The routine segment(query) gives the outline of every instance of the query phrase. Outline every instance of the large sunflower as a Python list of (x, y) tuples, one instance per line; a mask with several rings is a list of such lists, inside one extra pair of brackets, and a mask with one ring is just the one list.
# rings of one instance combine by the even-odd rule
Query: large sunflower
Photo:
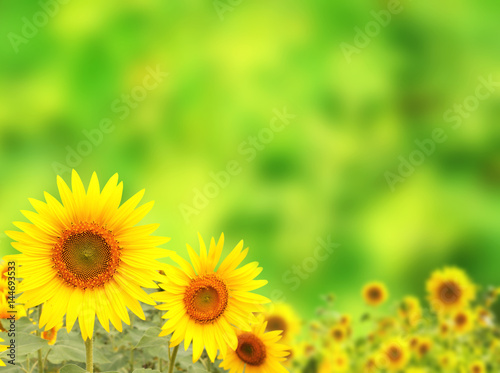
[(259, 373), (261, 372), (284, 373), (288, 372), (281, 363), (285, 361), (290, 349), (288, 346), (277, 343), (281, 340), (280, 331), (265, 332), (267, 325), (266, 321), (262, 323), (253, 324), (250, 331), (237, 330), (237, 344), (234, 350), (228, 349), (226, 354), (223, 355), (223, 360), (219, 366), (231, 373)]
[(224, 354), (227, 346), (236, 350), (238, 343), (236, 332), (232, 326), (245, 330), (250, 330), (250, 323), (256, 320), (253, 313), (262, 311), (261, 304), (270, 302), (267, 298), (249, 292), (265, 285), (267, 281), (254, 279), (262, 270), (256, 261), (237, 269), (238, 265), (245, 259), (249, 249), (243, 250), (243, 240), (238, 244), (217, 269), (215, 269), (220, 259), (225, 237), (221, 235), (218, 243), (212, 238), (208, 252), (200, 235), (200, 256), (188, 244), (187, 247), (192, 265), (176, 254), (171, 257), (182, 269), (167, 264), (163, 283), (159, 285), (164, 291), (152, 295), (155, 300), (165, 303), (156, 308), (168, 311), (163, 317), (169, 320), (164, 325), (161, 335), (173, 334), (170, 343), (171, 347), (179, 345), (183, 339), (186, 350), (193, 341), (193, 362), (198, 361), (205, 347), (211, 360), (215, 360), (218, 348)]
[(45, 193), (45, 202), (29, 199), (36, 212), (22, 211), (32, 224), (21, 222), (13, 223), (23, 232), (11, 231), (5, 233), (15, 241), (11, 244), (23, 254), (13, 256), (21, 264), (17, 274), (22, 280), (18, 289), (20, 302), (29, 308), (44, 304), (39, 326), (49, 330), (60, 324), (65, 314), (68, 333), (78, 318), (83, 339), (92, 338), (96, 315), (104, 328), (109, 332), (109, 320), (120, 332), (122, 328), (121, 322), (130, 323), (127, 307), (140, 318), (145, 319), (139, 301), (155, 305), (154, 301), (141, 287), (157, 288), (153, 280), (160, 277), (156, 271), (161, 266), (155, 259), (169, 255), (169, 251), (155, 247), (166, 242), (168, 238), (149, 236), (159, 225), (136, 226), (152, 207), (153, 201), (136, 208), (144, 194), (144, 189), (121, 205), (123, 185), (116, 174), (110, 179), (101, 191), (97, 176), (93, 174), (87, 192), (77, 172), (72, 172), (72, 191), (59, 176), (57, 182), (62, 204), (50, 194)]
[(465, 272), (457, 268), (444, 268), (443, 270), (435, 271), (427, 282), (426, 286), (429, 296), (429, 300), (434, 310), (440, 313), (448, 313), (460, 310), (466, 308), (469, 304), (476, 296), (476, 288), (465, 273)]

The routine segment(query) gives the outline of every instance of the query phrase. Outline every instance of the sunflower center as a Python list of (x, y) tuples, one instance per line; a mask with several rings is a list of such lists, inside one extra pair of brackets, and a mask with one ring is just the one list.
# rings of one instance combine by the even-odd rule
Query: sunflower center
[(283, 331), (282, 336), (283, 337), (285, 337), (288, 328), (286, 322), (282, 317), (278, 316), (271, 316), (267, 318), (268, 325), (267, 323), (266, 331), (270, 332), (271, 331), (275, 331), (279, 330)]
[(255, 335), (251, 333), (244, 333), (238, 336), (238, 346), (236, 350), (236, 353), (241, 360), (245, 363), (252, 366), (258, 366), (262, 365), (265, 361), (267, 355), (265, 346), (261, 339), (260, 339)]
[(104, 284), (111, 279), (119, 266), (120, 258), (120, 248), (112, 233), (94, 223), (87, 223), (81, 222), (64, 231), (54, 247), (52, 259), (60, 277), (69, 285), (82, 289), (98, 287)]
[(369, 298), (373, 300), (377, 300), (381, 299), (382, 295), (382, 293), (380, 289), (375, 287), (369, 289), (368, 294)]
[(457, 302), (460, 298), (462, 294), (461, 288), (454, 282), (452, 281), (448, 281), (444, 283), (443, 283), (439, 289), (439, 297), (442, 302), (446, 304), (453, 304)]
[(466, 315), (462, 314), (458, 314), (455, 318), (455, 322), (458, 327), (463, 326), (467, 323), (467, 319)]
[(213, 323), (223, 314), (227, 307), (229, 295), (226, 284), (213, 273), (208, 275), (204, 275), (192, 280), (185, 293), (184, 301), (188, 315), (196, 322), (202, 324)]
[(402, 356), (401, 352), (398, 348), (394, 347), (393, 347), (389, 349), (388, 354), (387, 354), (390, 360), (394, 361), (398, 361), (401, 357)]
[(344, 336), (343, 331), (339, 329), (335, 329), (332, 334), (334, 339), (338, 341), (340, 341), (342, 340)]

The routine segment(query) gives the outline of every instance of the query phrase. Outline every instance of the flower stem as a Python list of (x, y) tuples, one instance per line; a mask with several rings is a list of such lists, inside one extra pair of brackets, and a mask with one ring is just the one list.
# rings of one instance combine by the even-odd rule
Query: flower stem
[(179, 345), (175, 346), (172, 352), (171, 358), (169, 361), (169, 366), (168, 373), (173, 373), (175, 362), (175, 361), (179, 347)]
[(92, 338), (88, 338), (85, 342), (86, 354), (86, 369), (88, 373), (93, 373), (93, 340)]
[[(42, 355), (42, 351), (40, 348), (37, 352), (38, 358), (38, 369), (39, 373), (43, 373), (44, 371), (44, 364)], [(36, 308), (38, 308), (38, 328), (36, 332), (36, 334), (37, 336), (41, 336), (40, 326), (40, 322), (42, 310), (42, 305), (40, 305)]]

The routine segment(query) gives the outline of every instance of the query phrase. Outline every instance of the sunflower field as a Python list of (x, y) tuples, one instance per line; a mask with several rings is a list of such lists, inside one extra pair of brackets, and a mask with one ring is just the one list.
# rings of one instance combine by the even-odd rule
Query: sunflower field
[[(430, 308), (426, 310), (415, 296), (404, 297), (390, 315), (376, 314), (375, 309), (388, 301), (390, 295), (386, 285), (380, 282), (367, 283), (359, 295), (370, 309), (358, 321), (349, 314), (340, 314), (335, 307), (335, 294), (325, 296), (325, 307), (319, 309), (315, 320), (305, 324), (290, 305), (269, 299), (254, 292), (269, 282), (258, 278), (262, 270), (257, 261), (242, 265), (249, 252), (242, 241), (223, 259), (224, 234), (207, 244), (199, 234), (199, 252), (187, 244), (190, 263), (173, 251), (157, 248), (171, 239), (150, 235), (159, 228), (159, 224), (137, 225), (152, 208), (152, 202), (139, 205), (144, 193), (144, 189), (121, 204), (123, 186), (116, 173), (101, 190), (97, 174), (93, 174), (87, 189), (77, 172), (73, 170), (71, 188), (61, 178), (57, 179), (61, 202), (45, 192), (45, 202), (29, 199), (36, 212), (22, 211), (31, 223), (15, 222), (20, 231), (6, 231), (21, 254), (5, 256), (1, 270), (0, 330), (7, 335), (10, 345), (1, 346), (10, 365), (6, 370), (30, 373), (36, 368), (40, 372), (175, 372), (288, 372), (287, 368), (299, 372), (426, 372), (437, 371), (483, 373), (500, 369), (500, 329), (491, 308), (500, 296), (500, 288), (491, 288), (478, 294), (478, 288), (461, 269), (449, 267), (435, 271), (426, 284)], [(369, 324), (371, 329), (367, 336), (355, 332), (359, 324)], [(169, 257), (173, 263), (161, 263), (156, 259)]]

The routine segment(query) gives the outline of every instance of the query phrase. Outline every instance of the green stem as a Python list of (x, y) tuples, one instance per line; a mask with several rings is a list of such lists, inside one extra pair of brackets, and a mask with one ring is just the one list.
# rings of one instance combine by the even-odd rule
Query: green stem
[(49, 349), (46, 354), (44, 360), (43, 359), (44, 367), (48, 366), (47, 365), (47, 360), (49, 355), (52, 350), (52, 348), (49, 348)]
[[(43, 373), (44, 371), (44, 367), (42, 354), (42, 350), (40, 348), (37, 352), (38, 358), (38, 371), (39, 373)], [(36, 308), (38, 308), (38, 327), (36, 333), (37, 336), (41, 336), (40, 326), (40, 322), (42, 310), (42, 305), (40, 305)]]
[(179, 345), (175, 346), (172, 352), (171, 358), (169, 361), (169, 366), (168, 373), (173, 373), (175, 362), (175, 361), (179, 347)]
[(85, 342), (86, 354), (86, 369), (88, 373), (93, 373), (93, 340), (92, 338), (88, 338)]
[(160, 372), (163, 372), (163, 359), (159, 358), (159, 368)]
[(131, 349), (130, 354), (130, 371), (133, 372), (134, 370), (134, 351), (135, 350)]

